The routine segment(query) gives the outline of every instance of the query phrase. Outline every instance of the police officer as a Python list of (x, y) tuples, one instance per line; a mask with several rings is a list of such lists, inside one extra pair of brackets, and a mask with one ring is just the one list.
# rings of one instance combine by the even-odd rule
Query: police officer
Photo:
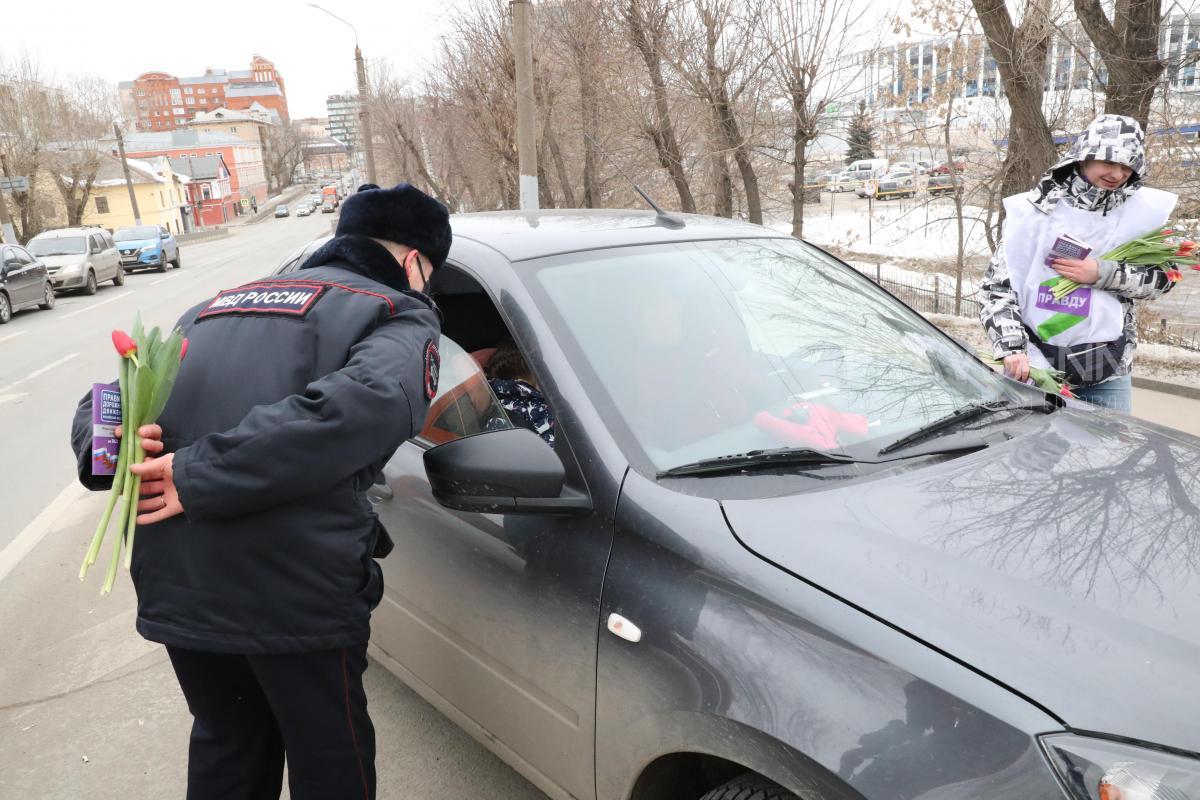
[[(131, 572), (138, 599), (137, 630), (147, 639), (165, 645), (194, 721), (189, 743), (188, 800), (279, 798), (286, 753), (291, 798), (305, 800), (375, 797), (374, 736), (363, 686), (370, 613), (382, 597), (382, 572), (372, 557), (391, 547), (364, 494), (396, 448), (419, 430), (437, 388), (439, 315), (422, 289), (449, 252), (451, 231), (445, 206), (407, 183), (385, 190), (369, 183), (345, 201), (335, 237), (314, 253), (298, 271), (226, 290), (188, 310), (179, 321), (190, 346), (159, 424), (138, 430), (152, 458), (133, 468), (144, 477), (137, 521), (144, 529), (133, 552)], [(111, 481), (90, 475), (90, 394), (75, 416), (72, 441), (84, 485), (101, 490)]]

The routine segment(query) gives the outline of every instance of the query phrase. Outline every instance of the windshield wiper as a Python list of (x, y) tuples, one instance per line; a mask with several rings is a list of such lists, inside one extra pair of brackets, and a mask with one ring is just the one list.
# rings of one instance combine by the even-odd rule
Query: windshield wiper
[(878, 451), (878, 455), (885, 455), (899, 450), (952, 426), (986, 415), (1006, 411), (1031, 410), (1049, 413), (1059, 407), (1053, 400), (1047, 400), (1037, 403), (1024, 404), (1001, 401), (970, 404), (958, 409), (950, 414), (935, 420), (900, 438)]
[(703, 475), (737, 472), (748, 469), (776, 466), (823, 466), (853, 463), (859, 463), (859, 460), (844, 454), (831, 453), (805, 448), (781, 448), (766, 450), (754, 450), (743, 453), (726, 455), (703, 459), (657, 472), (657, 478)]

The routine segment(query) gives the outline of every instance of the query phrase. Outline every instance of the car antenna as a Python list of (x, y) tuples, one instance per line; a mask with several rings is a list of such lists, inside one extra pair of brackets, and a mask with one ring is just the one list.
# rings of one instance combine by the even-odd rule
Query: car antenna
[(590, 134), (584, 135), (592, 144), (617, 171), (623, 177), (630, 183), (638, 194), (656, 213), (656, 224), (672, 229), (684, 228), (686, 224), (680, 217), (666, 212), (650, 198), (648, 194), (639, 187), (616, 163)]

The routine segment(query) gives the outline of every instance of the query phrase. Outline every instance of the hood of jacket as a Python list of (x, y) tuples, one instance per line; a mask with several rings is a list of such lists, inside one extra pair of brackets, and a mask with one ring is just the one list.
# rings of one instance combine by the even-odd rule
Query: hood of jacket
[[(1140, 124), (1131, 117), (1104, 114), (1095, 118), (1079, 136), (1059, 161), (1050, 167), (1029, 195), (1030, 202), (1045, 213), (1049, 213), (1060, 200), (1066, 199), (1071, 205), (1106, 212), (1120, 205), (1142, 186), (1148, 174), (1144, 148), (1144, 133)], [(1122, 164), (1130, 168), (1133, 173), (1125, 184), (1114, 190), (1107, 190), (1087, 182), (1079, 171), (1078, 165), (1089, 160), (1102, 160)]]

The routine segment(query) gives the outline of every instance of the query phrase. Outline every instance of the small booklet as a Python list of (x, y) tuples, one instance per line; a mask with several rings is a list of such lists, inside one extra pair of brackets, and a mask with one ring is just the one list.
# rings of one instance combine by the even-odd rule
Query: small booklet
[(92, 475), (97, 476), (115, 474), (119, 455), (120, 440), (115, 436), (115, 428), (122, 423), (122, 408), (120, 388), (116, 382), (112, 384), (93, 384), (92, 397), (93, 431), (92, 454)]
[(1055, 258), (1085, 259), (1091, 253), (1091, 246), (1067, 234), (1062, 234), (1057, 237), (1050, 251), (1045, 258), (1044, 262), (1047, 267), (1051, 267)]

